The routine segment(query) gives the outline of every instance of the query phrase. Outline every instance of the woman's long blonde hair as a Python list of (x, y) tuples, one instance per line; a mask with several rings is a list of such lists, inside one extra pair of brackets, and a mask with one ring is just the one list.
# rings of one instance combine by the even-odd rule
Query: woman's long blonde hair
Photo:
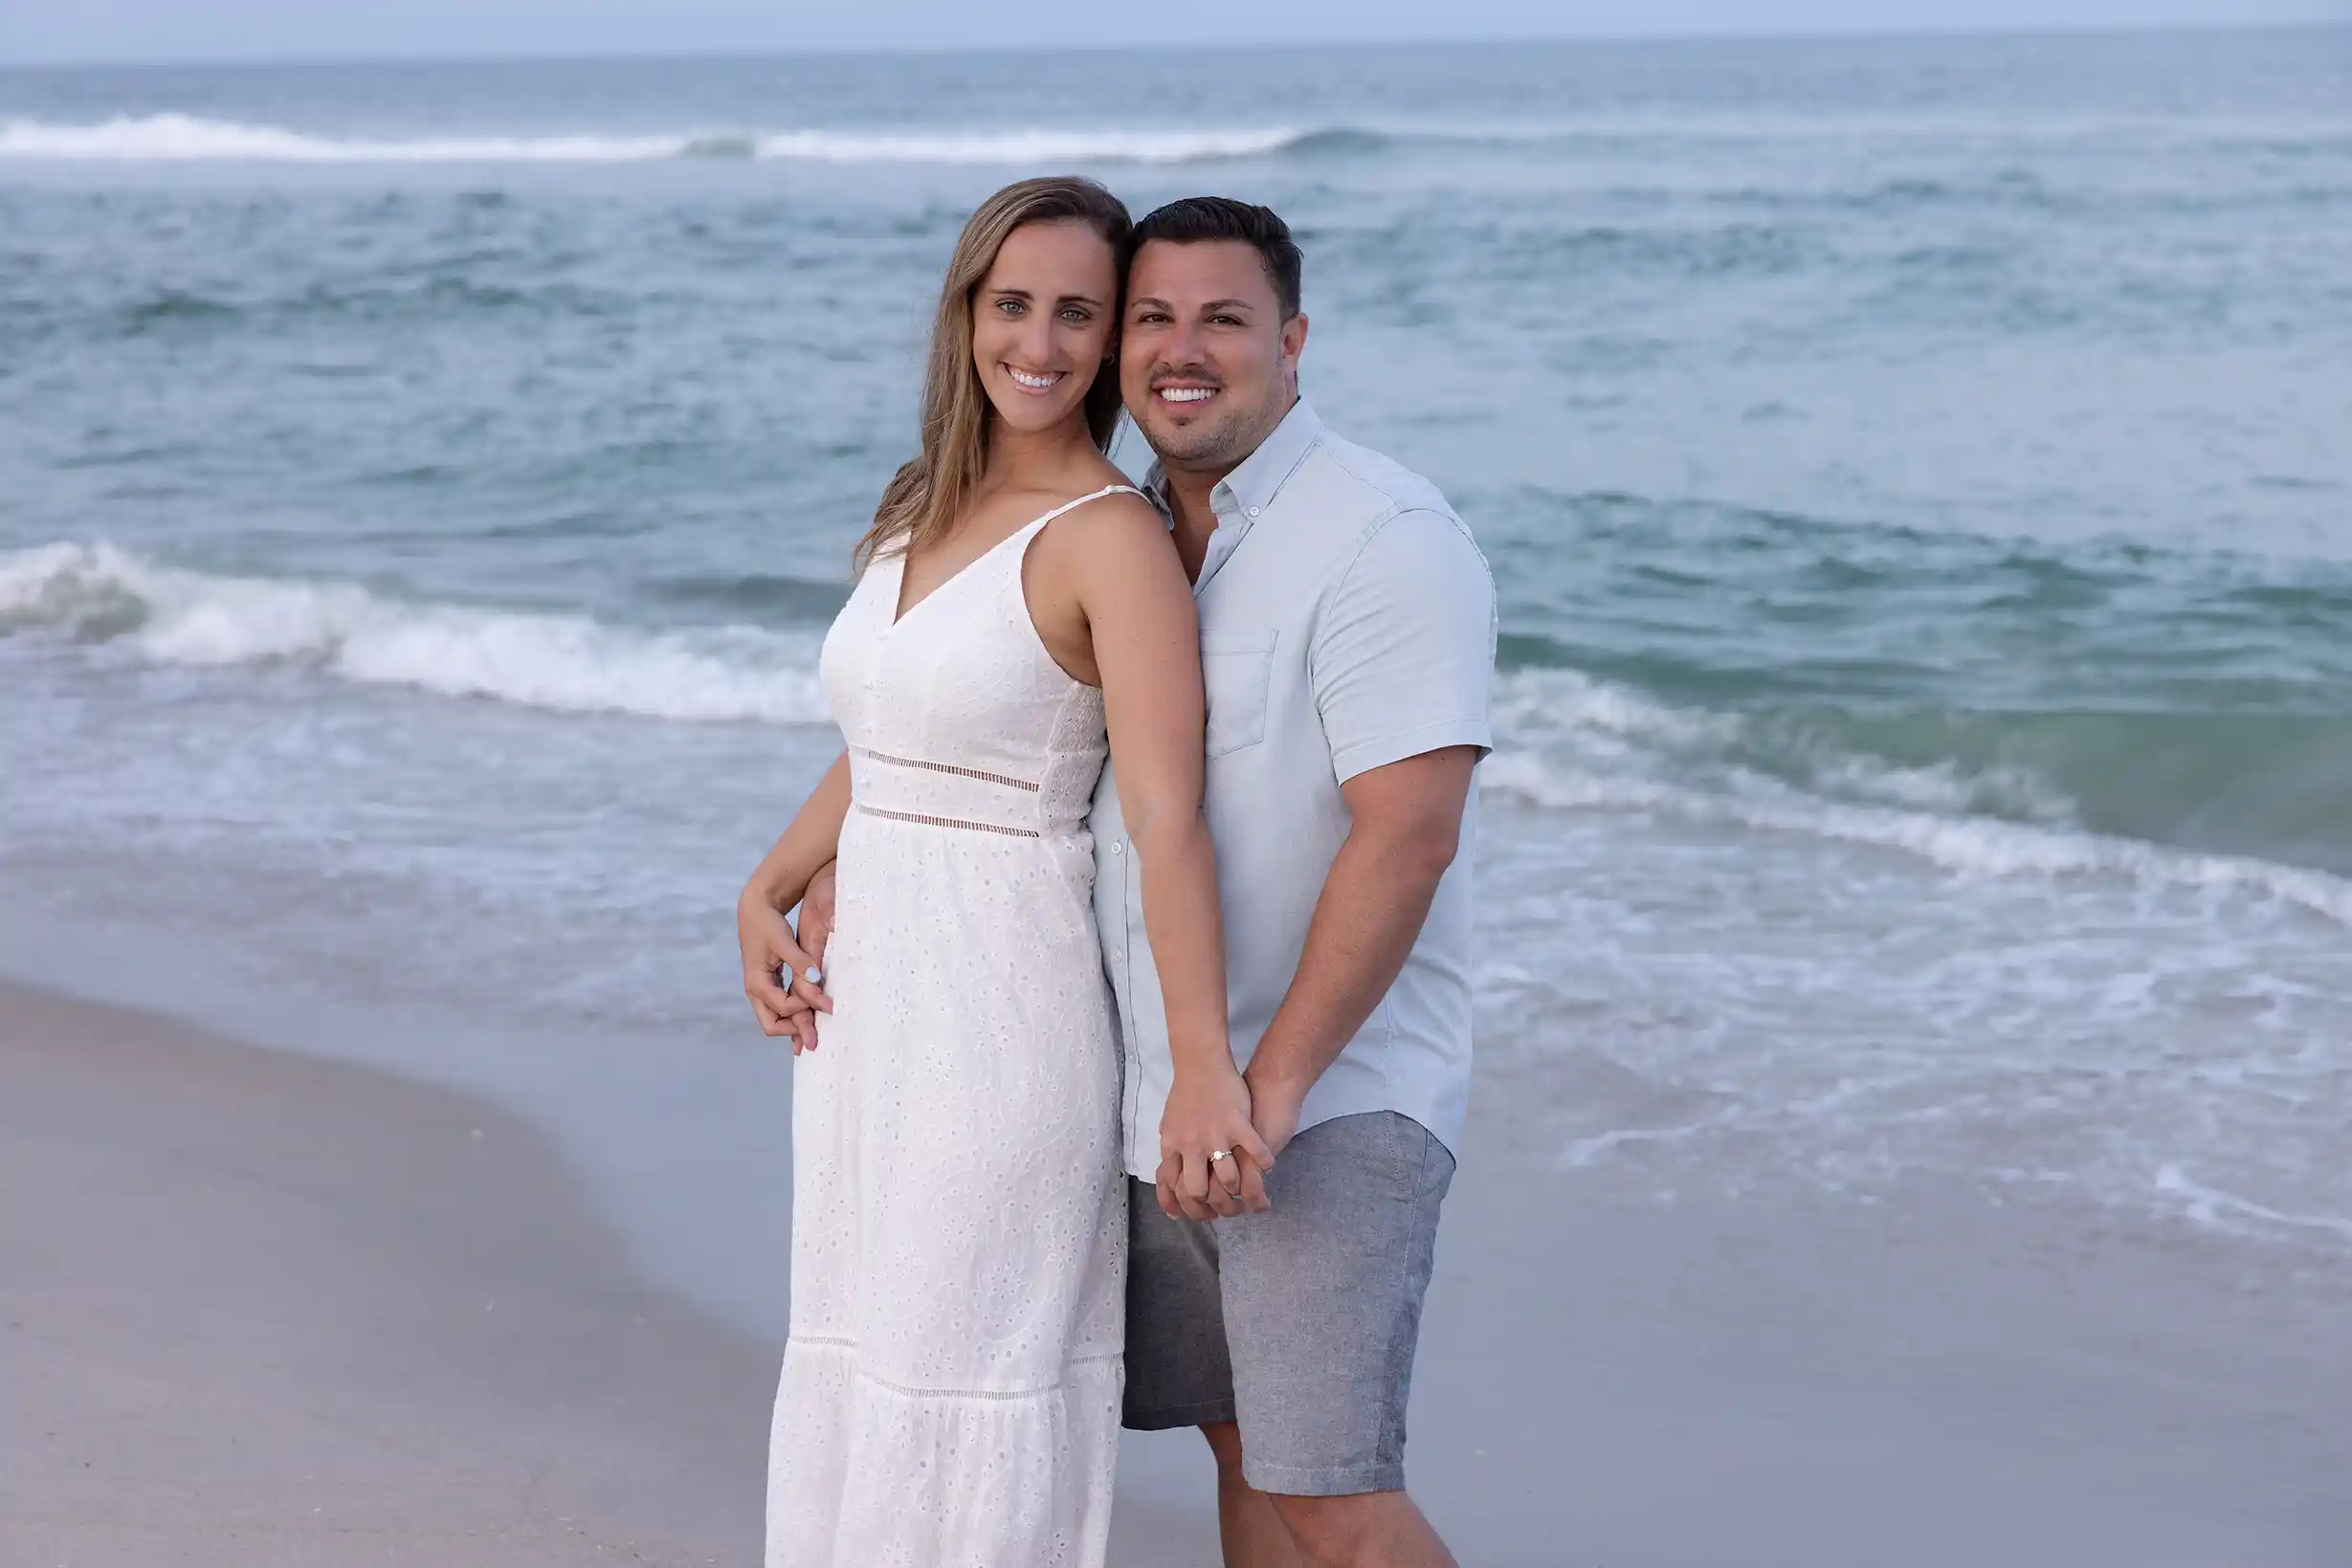
[[(922, 403), (921, 453), (899, 469), (884, 490), (874, 521), (855, 548), (854, 563), (860, 573), (885, 550), (908, 551), (936, 542), (952, 529), (984, 473), (995, 411), (972, 359), (973, 298), (1007, 238), (1019, 227), (1033, 222), (1081, 221), (1108, 243), (1119, 262), (1132, 223), (1127, 208), (1103, 186), (1078, 175), (1030, 179), (1003, 188), (980, 206), (964, 228), (944, 278), (930, 342)], [(1116, 366), (1099, 367), (1083, 402), (1089, 430), (1098, 450), (1108, 451), (1121, 409)]]

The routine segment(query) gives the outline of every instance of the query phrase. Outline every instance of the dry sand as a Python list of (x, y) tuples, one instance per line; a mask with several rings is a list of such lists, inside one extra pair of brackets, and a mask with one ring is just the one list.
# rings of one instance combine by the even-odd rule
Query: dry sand
[[(732, 1333), (631, 1276), (622, 1248), (534, 1130), (474, 1100), (355, 1069), (223, 1042), (153, 1018), (0, 986), (0, 1566), (753, 1564), (775, 1348)], [(1450, 1205), (1414, 1403), (1414, 1484), (1469, 1565), (1617, 1568), (2343, 1568), (2352, 1561), (2352, 1309), (2345, 1271), (2252, 1265), (2230, 1248), (2097, 1232), (1971, 1202), (1666, 1205), (1612, 1198), (1524, 1162), (1475, 1154)], [(1213, 1560), (1201, 1456), (1182, 1434), (1128, 1446), (1116, 1563), (1149, 1568)]]

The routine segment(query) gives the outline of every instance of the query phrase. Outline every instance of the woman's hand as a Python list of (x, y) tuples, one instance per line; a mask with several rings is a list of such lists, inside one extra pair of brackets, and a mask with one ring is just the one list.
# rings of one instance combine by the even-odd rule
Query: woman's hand
[(1223, 1069), (1178, 1070), (1163, 1117), (1161, 1135), (1163, 1157), (1157, 1180), (1159, 1204), (1169, 1216), (1204, 1220), (1269, 1209), (1262, 1178), (1274, 1165), (1274, 1157), (1252, 1122), (1250, 1091), (1229, 1058)]
[(744, 965), (744, 990), (764, 1033), (770, 1037), (790, 1036), (794, 1056), (817, 1047), (816, 1011), (832, 1011), (832, 1004), (816, 986), (822, 973), (797, 941), (784, 914), (747, 890), (738, 904), (739, 943)]

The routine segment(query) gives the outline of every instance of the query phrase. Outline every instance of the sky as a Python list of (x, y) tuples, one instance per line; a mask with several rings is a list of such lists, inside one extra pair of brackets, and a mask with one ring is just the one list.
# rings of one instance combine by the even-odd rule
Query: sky
[(2352, 21), (2352, 0), (871, 0), (815, 5), (797, 0), (0, 0), (0, 64), (123, 61), (835, 51), (1302, 42), (2193, 26)]

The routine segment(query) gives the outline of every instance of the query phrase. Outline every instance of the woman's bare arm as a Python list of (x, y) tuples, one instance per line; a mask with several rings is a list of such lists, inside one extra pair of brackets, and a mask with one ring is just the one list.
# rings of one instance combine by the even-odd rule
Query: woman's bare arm
[[(1141, 877), (1144, 923), (1161, 981), (1176, 1080), (1162, 1128), (1163, 1201), (1202, 1216), (1263, 1207), (1262, 1174), (1273, 1160), (1250, 1119), (1248, 1093), (1231, 1055), (1221, 918), (1213, 851), (1203, 811), (1205, 707), (1195, 604), (1173, 544), (1159, 519), (1141, 502), (1099, 503), (1073, 521), (1061, 558), (1086, 623), (1106, 708), (1121, 803)], [(1221, 1149), (1236, 1156), (1213, 1168), (1209, 1156)]]
[[(816, 1047), (815, 1020), (810, 1008), (830, 1012), (831, 1005), (817, 988), (813, 961), (798, 944), (786, 916), (805, 893), (813, 874), (834, 858), (851, 797), (848, 759), (845, 751), (825, 772), (795, 817), (748, 879), (738, 904), (739, 941), (744, 963), (744, 989), (765, 1034), (792, 1036), (794, 1055)], [(789, 988), (777, 983), (780, 967), (798, 977)]]

